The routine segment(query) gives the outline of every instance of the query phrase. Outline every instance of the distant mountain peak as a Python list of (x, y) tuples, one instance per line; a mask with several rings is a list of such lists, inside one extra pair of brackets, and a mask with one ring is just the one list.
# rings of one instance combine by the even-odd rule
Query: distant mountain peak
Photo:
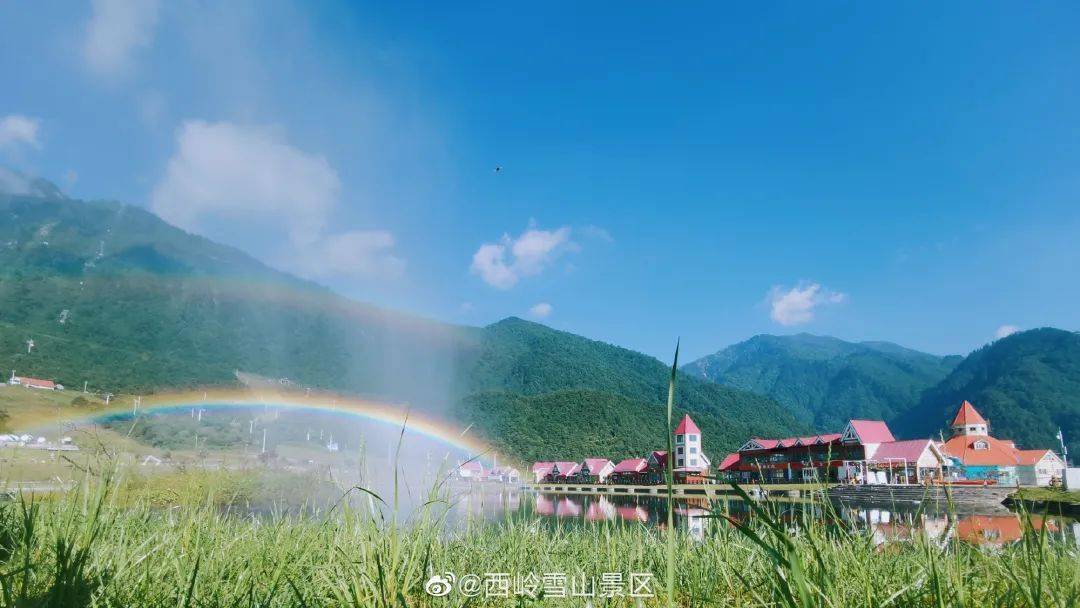
[(851, 342), (830, 336), (799, 333), (788, 335), (761, 334), (690, 363), (682, 368), (688, 373), (729, 386), (770, 396), (784, 405), (802, 421), (823, 431), (839, 429), (848, 418), (878, 418), (887, 420), (918, 404), (922, 391), (942, 380), (960, 360), (956, 357), (943, 358), (882, 341)]
[(0, 166), (0, 195), (27, 196), (40, 198), (61, 199), (68, 198), (54, 183), (43, 178), (33, 177), (7, 167)]

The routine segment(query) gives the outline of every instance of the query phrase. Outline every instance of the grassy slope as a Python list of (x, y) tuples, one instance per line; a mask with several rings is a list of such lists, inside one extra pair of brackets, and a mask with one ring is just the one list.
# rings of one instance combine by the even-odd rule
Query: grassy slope
[(791, 336), (760, 335), (688, 364), (683, 369), (688, 373), (726, 385), (770, 396), (784, 405), (801, 421), (821, 431), (838, 430), (851, 418), (879, 418), (892, 422), (904, 416), (906, 411), (918, 404), (923, 391), (941, 381), (959, 361), (960, 357), (939, 357), (882, 342), (850, 343), (835, 338), (800, 334)]

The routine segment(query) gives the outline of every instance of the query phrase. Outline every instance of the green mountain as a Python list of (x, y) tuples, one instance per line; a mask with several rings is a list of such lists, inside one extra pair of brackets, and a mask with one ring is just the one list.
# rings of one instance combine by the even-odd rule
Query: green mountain
[[(483, 329), (480, 350), (467, 372), (467, 385), (473, 394), (464, 400), (462, 416), (492, 437), (514, 437), (511, 428), (532, 436), (532, 440), (518, 439), (514, 443), (523, 454), (538, 458), (564, 454), (573, 459), (599, 454), (614, 458), (641, 454), (661, 447), (656, 440), (664, 437), (664, 418), (657, 415), (666, 401), (670, 368), (653, 358), (631, 351), (511, 317)], [(677, 383), (678, 418), (689, 412), (703, 430), (705, 452), (714, 460), (756, 434), (781, 434), (806, 428), (770, 398), (721, 386), (680, 372)], [(582, 428), (589, 429), (589, 443), (578, 443)], [(535, 433), (532, 428), (546, 428), (545, 433)]]
[[(82, 388), (84, 382), (97, 391), (148, 393), (159, 389), (234, 384), (237, 370), (275, 378), (286, 377), (299, 384), (409, 402), (412, 406), (471, 424), (505, 450), (527, 458), (577, 457), (598, 452), (615, 458), (660, 447), (668, 367), (650, 357), (515, 318), (483, 328), (455, 326), (358, 303), (269, 267), (234, 249), (179, 230), (142, 209), (111, 202), (84, 202), (65, 198), (44, 188), (0, 195), (0, 364), (0, 367)], [(712, 442), (714, 455), (737, 446), (750, 433), (801, 431), (803, 427), (772, 400), (683, 376), (679, 392), (679, 407), (693, 414)]]
[(909, 436), (936, 436), (939, 431), (946, 431), (962, 400), (970, 400), (990, 423), (991, 434), (1001, 438), (1012, 439), (1022, 448), (1052, 448), (1060, 452), (1059, 443), (1055, 436), (1059, 428), (1063, 430), (1071, 456), (1080, 454), (1080, 334), (1053, 328), (1043, 328), (1017, 333), (989, 344), (973, 352), (940, 383), (926, 392), (920, 404), (901, 420), (893, 422), (896, 429)]
[(959, 356), (940, 357), (908, 349), (886, 342), (848, 342), (832, 337), (799, 334), (788, 336), (759, 335), (688, 364), (683, 368), (687, 373), (728, 386), (767, 395), (787, 407), (798, 420), (820, 431), (838, 431), (852, 418), (884, 419), (891, 424), (919, 402), (923, 391), (941, 381), (961, 361)]

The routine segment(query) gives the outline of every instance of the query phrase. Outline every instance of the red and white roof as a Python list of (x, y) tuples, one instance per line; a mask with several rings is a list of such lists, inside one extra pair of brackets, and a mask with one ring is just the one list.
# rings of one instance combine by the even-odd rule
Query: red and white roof
[(580, 471), (581, 467), (580, 463), (565, 461), (559, 461), (555, 463), (555, 467), (557, 474), (561, 477), (568, 477), (576, 474)]
[(586, 458), (583, 463), (583, 469), (589, 473), (595, 475), (600, 473), (608, 466), (614, 466), (610, 460), (605, 458)]
[(699, 428), (690, 417), (687, 413), (676, 428), (674, 432), (675, 435), (683, 435), (691, 433), (694, 434), (700, 434), (701, 432)]
[(888, 426), (884, 421), (876, 420), (850, 420), (843, 434), (843, 441), (856, 441), (864, 445), (866, 444), (892, 442), (896, 441)]
[(482, 464), (476, 460), (471, 460), (463, 463), (459, 465), (459, 470), (469, 471), (476, 473), (482, 473), (484, 469)]
[(1020, 464), (1020, 451), (1008, 443), (989, 436), (981, 435), (956, 435), (945, 442), (943, 449), (948, 455), (958, 458), (964, 465), (983, 466), (1012, 466)]
[(916, 439), (881, 443), (871, 456), (870, 460), (881, 462), (904, 460), (910, 463), (916, 463), (928, 449), (933, 450), (933, 442), (929, 439)]
[(962, 404), (957, 413), (952, 424), (953, 427), (971, 425), (984, 425), (988, 424), (985, 419), (974, 407), (969, 401), (965, 400)]
[(737, 453), (731, 453), (726, 455), (719, 465), (718, 470), (721, 471), (727, 470), (737, 464), (740, 460), (741, 456)]
[(648, 465), (646, 459), (642, 458), (631, 458), (620, 461), (614, 468), (613, 473), (639, 473), (645, 471)]

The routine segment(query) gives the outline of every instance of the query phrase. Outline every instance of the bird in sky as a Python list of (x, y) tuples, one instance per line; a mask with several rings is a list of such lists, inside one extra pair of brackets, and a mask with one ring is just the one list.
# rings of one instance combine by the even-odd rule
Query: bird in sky
[(502, 170), (502, 167), (500, 166), (496, 166), (494, 170), (495, 175), (496, 174), (500, 174)]

